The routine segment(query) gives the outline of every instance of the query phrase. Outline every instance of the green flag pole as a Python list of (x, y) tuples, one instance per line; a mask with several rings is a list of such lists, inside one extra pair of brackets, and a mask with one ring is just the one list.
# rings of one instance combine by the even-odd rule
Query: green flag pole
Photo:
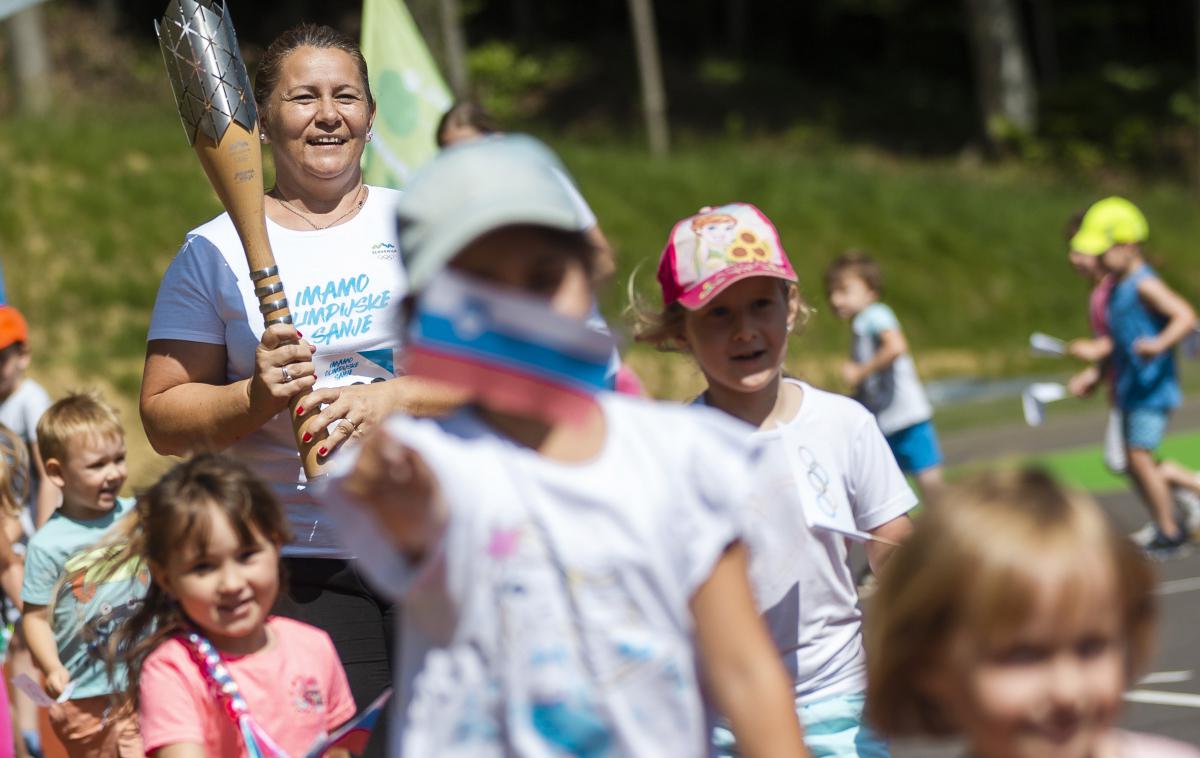
[(398, 188), (403, 187), (414, 171), (431, 158), (437, 151), (434, 131), (439, 120), (452, 103), (452, 97), (409, 12), (401, 0), (364, 0), (362, 50), (368, 63), (371, 87), (378, 104), (378, 110), (374, 125), (374, 139), (368, 144), (364, 157), (364, 180), (371, 184)]

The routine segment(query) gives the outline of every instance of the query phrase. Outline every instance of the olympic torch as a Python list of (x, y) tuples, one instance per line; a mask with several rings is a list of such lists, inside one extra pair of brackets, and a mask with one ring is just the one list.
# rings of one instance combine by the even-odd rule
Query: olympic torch
[[(221, 0), (171, 0), (162, 19), (155, 24), (168, 75), (188, 140), (193, 147), (210, 182), (229, 215), (241, 241), (266, 326), (293, 322), (266, 229), (261, 154), (257, 110), (228, 9)], [(293, 427), (305, 474), (310, 478), (320, 475), (321, 465), (316, 454), (318, 442), (326, 436), (323, 429), (306, 445), (299, 435), (300, 420), (293, 411), (303, 396), (291, 399)]]

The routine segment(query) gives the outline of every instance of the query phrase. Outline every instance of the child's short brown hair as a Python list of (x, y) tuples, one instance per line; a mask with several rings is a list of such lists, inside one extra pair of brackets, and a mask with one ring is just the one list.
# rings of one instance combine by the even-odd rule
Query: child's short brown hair
[(1040, 582), (1059, 577), (1061, 601), (1069, 603), (1081, 594), (1072, 590), (1092, 569), (1086, 559), (1097, 556), (1110, 565), (1114, 583), (1112, 600), (1118, 609), (1129, 677), (1148, 663), (1155, 624), (1154, 573), (1146, 559), (1116, 530), (1090, 496), (1065, 490), (1043, 471), (1031, 470), (986, 473), (950, 487), (918, 521), (914, 533), (887, 563), (869, 607), (864, 631), (868, 670), (867, 717), (884, 736), (949, 735), (956, 729), (922, 683), (948, 663), (950, 643), (961, 630), (984, 644), (1002, 645), (1011, 640), (1035, 612)]
[(95, 391), (70, 394), (54, 403), (45, 411), (37, 425), (37, 438), (38, 450), (44, 462), (53, 459), (65, 461), (70, 440), (81, 436), (110, 437), (124, 437), (124, 432), (116, 411)]
[(850, 250), (843, 253), (828, 266), (824, 274), (823, 281), (826, 293), (830, 293), (839, 280), (846, 275), (855, 276), (864, 282), (868, 288), (878, 296), (883, 296), (883, 282), (882, 269), (876, 260), (868, 254), (859, 250)]

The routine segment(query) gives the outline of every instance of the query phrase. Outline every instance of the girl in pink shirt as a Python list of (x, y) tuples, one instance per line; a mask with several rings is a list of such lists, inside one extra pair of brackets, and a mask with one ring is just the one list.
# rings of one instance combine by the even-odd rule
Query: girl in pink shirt
[(1155, 627), (1154, 572), (1144, 556), (1114, 528), (1094, 501), (1082, 493), (1067, 492), (1042, 471), (1030, 470), (984, 474), (949, 489), (918, 521), (914, 533), (886, 565), (867, 613), (868, 715), (886, 736), (960, 736), (974, 758), (1200, 758), (1199, 749), (1163, 738), (1117, 730), (1124, 690), (1148, 661)]
[[(334, 647), (325, 632), (297, 621), (269, 615), (280, 591), (279, 547), (288, 541), (286, 522), (272, 491), (243, 466), (222, 455), (204, 454), (177, 465), (139, 499), (136, 522), (130, 524), (129, 548), (148, 563), (154, 583), (141, 609), (119, 636), (116, 648), (128, 664), (146, 752), (151, 758), (202, 758), (209, 756), (305, 755), (311, 744), (354, 716), (355, 705)], [(345, 751), (335, 750), (327, 755), (346, 756)]]

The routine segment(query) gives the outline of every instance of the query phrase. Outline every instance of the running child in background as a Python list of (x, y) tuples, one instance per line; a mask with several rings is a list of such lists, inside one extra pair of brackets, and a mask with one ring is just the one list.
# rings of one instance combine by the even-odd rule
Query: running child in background
[[(38, 443), (49, 479), (64, 493), (62, 505), (28, 543), (21, 597), (24, 603), (22, 626), (36, 665), (44, 676), (46, 690), (54, 699), (69, 690), (68, 700), (50, 708), (50, 724), (72, 756), (113, 756), (142, 758), (143, 754), (135, 716), (130, 710), (110, 710), (111, 696), (126, 689), (124, 670), (107, 671), (102, 658), (110, 636), (135, 613), (149, 580), (135, 565), (123, 563), (118, 570), (106, 571), (113, 551), (95, 547), (109, 529), (135, 505), (133, 499), (118, 497), (126, 476), (124, 432), (114, 410), (94, 394), (73, 394), (55, 402), (38, 422)], [(76, 577), (72, 582), (59, 582), (67, 571)], [(96, 578), (98, 573), (108, 573), (107, 579)]]
[(1121, 411), (1128, 471), (1149, 510), (1156, 527), (1153, 537), (1145, 546), (1147, 550), (1164, 557), (1177, 553), (1188, 541), (1188, 531), (1177, 521), (1168, 480), (1155, 458), (1172, 411), (1183, 399), (1176, 372), (1174, 348), (1196, 325), (1196, 315), (1191, 306), (1160, 279), (1143, 258), (1141, 245), (1148, 237), (1148, 223), (1139, 209), (1124, 198), (1108, 197), (1090, 206), (1069, 246), (1081, 254), (1097, 257), (1101, 266), (1114, 277), (1106, 311), (1112, 346), (1112, 364), (1116, 407)]
[[(1128, 475), (1122, 415), (1115, 402), (1112, 357), (1113, 344), (1108, 325), (1108, 303), (1116, 278), (1101, 266), (1098, 258), (1070, 248), (1070, 243), (1078, 232), (1086, 211), (1080, 211), (1071, 218), (1066, 229), (1069, 262), (1077, 273), (1092, 284), (1088, 307), (1088, 319), (1092, 337), (1071, 340), (1067, 346), (1067, 354), (1091, 365), (1072, 376), (1066, 387), (1076, 398), (1090, 395), (1099, 385), (1108, 384), (1110, 409), (1104, 440), (1104, 461), (1109, 470), (1118, 475)], [(1200, 528), (1200, 475), (1172, 459), (1158, 461), (1158, 467), (1170, 485), (1173, 501), (1178, 505), (1184, 528), (1190, 533)], [(1132, 535), (1132, 539), (1142, 547), (1155, 539), (1156, 524), (1152, 520)]]
[(980, 758), (1200, 758), (1199, 750), (1170, 740), (1117, 730), (1123, 692), (1148, 665), (1156, 623), (1153, 570), (1130, 542), (1117, 533), (1098, 506), (1086, 495), (1067, 492), (1043, 472), (1029, 470), (983, 474), (951, 487), (944, 495), (951, 507), (930, 509), (918, 520), (915, 532), (880, 575), (879, 587), (870, 604), (867, 631), (868, 711), (875, 726), (887, 736), (961, 736), (968, 743), (968, 754)]
[(336, 462), (327, 480), (326, 505), (372, 581), (404, 602), (398, 730), (391, 754), (438, 757), (592, 755), (699, 757), (708, 754), (708, 725), (700, 681), (742, 741), (742, 756), (807, 756), (783, 671), (755, 610), (734, 508), (743, 499), (755, 457), (741, 425), (715, 411), (662, 404), (603, 391), (605, 366), (612, 342), (583, 323), (593, 305), (592, 250), (552, 154), (533, 139), (509, 136), (479, 141), (442, 152), (407, 188), (399, 209), (401, 243), (416, 296), (409, 328), (410, 373), (445, 380), (472, 393), (473, 403), (448, 418), (423, 420), (397, 416)]
[[(637, 337), (662, 349), (680, 349), (694, 358), (709, 385), (694, 404), (715, 408), (748, 423), (753, 441), (761, 445), (764, 458), (750, 487), (754, 495), (743, 508), (752, 550), (750, 572), (758, 603), (791, 678), (795, 705), (806, 732), (806, 743), (814, 756), (888, 756), (887, 746), (862, 723), (866, 673), (861, 634), (862, 617), (844, 535), (807, 526), (801, 500), (810, 499), (852, 513), (855, 528), (885, 540), (866, 544), (870, 565), (877, 570), (912, 527), (907, 514), (917, 503), (871, 414), (858, 403), (783, 375), (789, 333), (805, 324), (810, 311), (800, 296), (796, 275), (769, 219), (751, 204), (735, 203), (705, 210), (674, 225), (657, 269), (664, 307), (657, 315), (641, 314)], [(741, 755), (730, 733), (718, 728), (715, 739), (720, 755)]]
[(903, 332), (892, 309), (880, 301), (883, 291), (882, 270), (874, 259), (862, 252), (850, 251), (840, 256), (827, 268), (824, 278), (825, 290), (836, 316), (852, 323), (851, 360), (842, 365), (842, 378), (855, 392), (855, 397), (874, 414), (902, 471), (914, 477), (924, 502), (934, 499), (943, 485), (941, 452), (932, 419), (932, 409), (921, 384)]
[[(353, 717), (356, 706), (332, 642), (326, 633), (305, 623), (269, 614), (280, 590), (280, 547), (289, 541), (286, 518), (270, 487), (235, 460), (218, 454), (201, 454), (172, 468), (138, 500), (136, 515), (116, 542), (124, 559), (149, 567), (153, 582), (139, 611), (118, 631), (113, 649), (135, 684), (127, 698), (139, 714), (146, 754), (155, 758), (244, 757), (276, 754), (302, 756), (315, 741)], [(250, 751), (232, 703), (242, 697), (256, 747)], [(203, 659), (209, 644), (225, 672), (218, 672)], [(342, 749), (326, 755), (349, 756)]]

